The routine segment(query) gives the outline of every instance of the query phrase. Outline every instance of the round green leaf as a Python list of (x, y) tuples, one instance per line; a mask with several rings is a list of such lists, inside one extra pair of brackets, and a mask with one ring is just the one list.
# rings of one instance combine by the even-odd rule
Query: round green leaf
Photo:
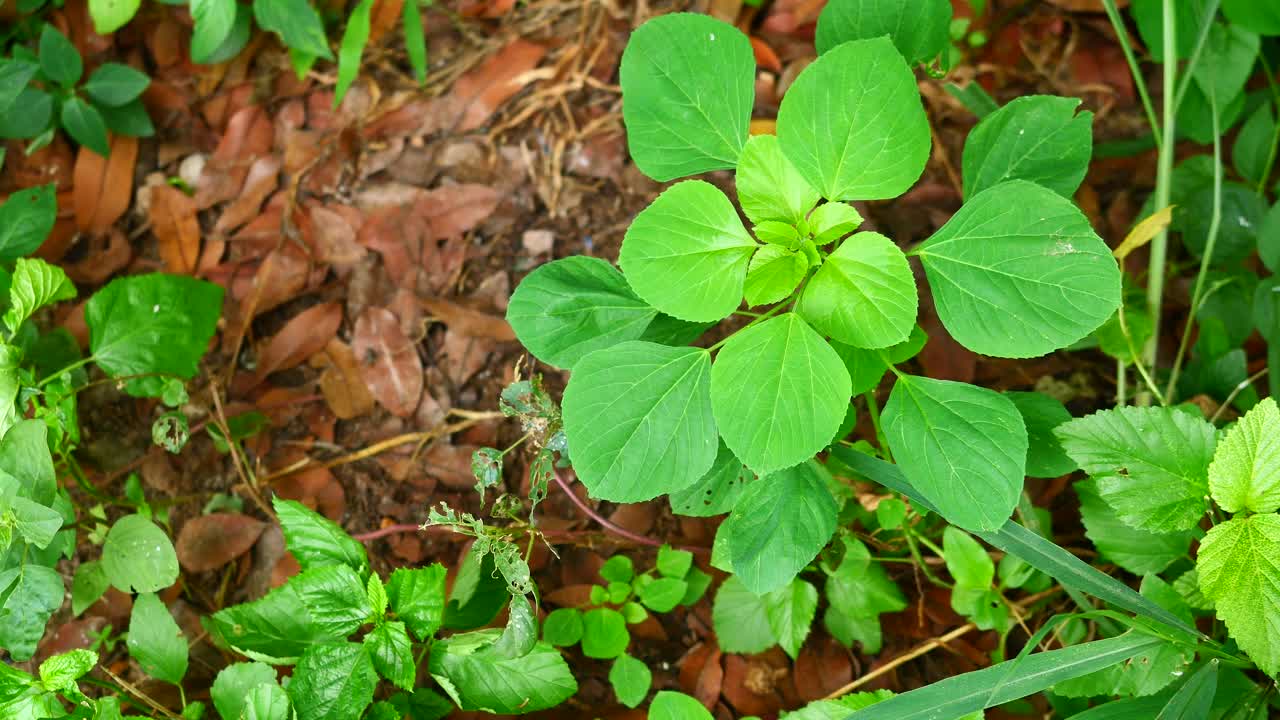
[(692, 697), (678, 692), (668, 691), (662, 691), (657, 693), (650, 706), (648, 716), (649, 720), (712, 720), (713, 717), (699, 701)]
[(744, 281), (750, 257), (758, 245), (743, 226), (731, 202), (714, 185), (701, 181), (685, 181), (670, 187), (638, 214), (627, 231), (620, 251), (619, 262), (628, 282), (639, 296), (664, 313), (689, 321), (717, 321), (732, 313), (742, 301)]
[(648, 608), (659, 613), (669, 612), (681, 602), (687, 590), (687, 584), (682, 578), (664, 577), (656, 579), (642, 587), (638, 593), (640, 601)]
[(711, 371), (711, 401), (721, 436), (736, 456), (757, 473), (764, 474), (804, 462), (828, 444), (845, 416), (850, 396), (849, 376), (836, 352), (795, 313), (787, 313), (737, 332), (720, 350)]
[(138, 592), (143, 593), (160, 591), (172, 585), (178, 577), (179, 567), (175, 551), (171, 541), (161, 528), (147, 518), (136, 514), (123, 517), (116, 521), (108, 533), (103, 545), (102, 556), (102, 567), (113, 586), (126, 593)]
[(819, 54), (825, 53), (844, 42), (875, 38), (887, 35), (901, 54), (911, 63), (925, 62), (935, 57), (948, 46), (952, 8), (950, 0), (833, 0), (826, 5), (819, 17), (816, 30), (815, 43)]
[(749, 306), (754, 306), (775, 303), (789, 296), (804, 278), (809, 268), (809, 262), (805, 255), (778, 245), (769, 244), (758, 248), (751, 260), (744, 286), (745, 298)]
[(713, 627), (716, 631), (717, 641), (722, 651), (731, 653), (752, 654), (761, 652), (777, 644), (777, 639), (770, 625), (764, 598), (747, 589), (737, 576), (730, 575), (721, 585), (715, 597), (712, 609)]
[(1252, 73), (1260, 48), (1260, 37), (1255, 33), (1238, 25), (1215, 22), (1211, 26), (1199, 60), (1192, 69), (1193, 78), (1207, 97), (1216, 97), (1220, 107), (1226, 101), (1240, 94)]
[(738, 163), (735, 179), (739, 201), (746, 215), (755, 223), (767, 221), (779, 221), (794, 225), (804, 219), (821, 197), (783, 155), (775, 135), (756, 135), (747, 141)]
[(1270, 513), (1280, 508), (1280, 431), (1280, 412), (1274, 398), (1268, 397), (1257, 404), (1229, 431), (1218, 445), (1209, 468), (1209, 483), (1211, 494), (1221, 507), (1228, 512)]
[(110, 34), (127, 24), (136, 14), (142, 0), (89, 0), (88, 6), (95, 32), (102, 35)]
[(847, 239), (829, 256), (805, 288), (796, 309), (798, 313), (824, 334), (853, 346), (871, 349), (887, 347), (906, 340), (914, 325), (918, 307), (918, 300), (914, 277), (906, 257), (893, 241), (879, 233), (861, 232)]
[(671, 493), (668, 498), (674, 513), (688, 516), (705, 517), (729, 512), (748, 483), (754, 480), (754, 476), (721, 440), (716, 458), (710, 470), (694, 484), (683, 490)]
[(194, 61), (200, 63), (209, 62), (209, 56), (213, 54), (231, 34), (236, 23), (237, 7), (235, 0), (191, 0), (190, 11), (195, 24), (191, 42), (191, 54)]
[(563, 418), (576, 473), (594, 497), (619, 502), (639, 502), (693, 485), (711, 466), (716, 456), (716, 429), (710, 396), (710, 357), (706, 349), (677, 348), (638, 341), (630, 341), (589, 354), (577, 364), (563, 396)]
[(1106, 244), (1093, 232), (1086, 217), (1070, 202), (1047, 188), (1017, 179), (989, 188), (967, 201), (949, 221), (915, 252), (921, 259), (932, 288), (939, 316), (953, 338), (974, 352), (1001, 357), (1035, 357), (1071, 344), (1093, 331), (1110, 317), (1120, 303), (1120, 271)]
[(643, 701), (651, 685), (652, 678), (650, 671), (645, 663), (627, 655), (622, 655), (615, 660), (609, 674), (609, 680), (619, 701), (624, 705), (630, 708), (635, 708)]
[(623, 114), (631, 156), (640, 170), (653, 179), (662, 182), (715, 169), (735, 167), (746, 140), (754, 99), (755, 57), (747, 37), (731, 25), (702, 14), (674, 13), (652, 18), (632, 33), (621, 59), (620, 75), (623, 97)]
[(1011, 400), (1022, 415), (1028, 434), (1028, 451), (1026, 469), (1026, 476), (1040, 478), (1055, 478), (1074, 471), (1079, 466), (1065, 453), (1053, 429), (1073, 419), (1071, 414), (1059, 400), (1038, 392), (1006, 392), (1005, 396)]
[(1007, 521), (1022, 491), (1028, 442), (1024, 420), (1013, 402), (995, 391), (963, 383), (901, 375), (882, 414), (885, 433), (894, 457), (910, 483), (938, 508), (944, 519), (969, 531), (996, 530)]
[(597, 659), (610, 659), (623, 655), (630, 640), (624, 616), (615, 610), (608, 608), (595, 608), (584, 613), (582, 618), (583, 628), (581, 647), (584, 655)]
[(552, 645), (561, 647), (574, 645), (581, 640), (583, 632), (582, 613), (576, 608), (560, 608), (549, 613), (543, 622), (543, 640)]
[(811, 461), (772, 474), (749, 486), (722, 527), (733, 571), (746, 588), (755, 594), (763, 594), (788, 584), (828, 543), (836, 528), (837, 508), (826, 483), (831, 479), (816, 462)]
[(625, 341), (639, 339), (658, 312), (635, 295), (620, 272), (606, 261), (584, 256), (573, 256), (543, 265), (528, 275), (512, 294), (506, 316), (520, 342), (541, 361), (557, 367), (570, 368), (587, 353)]
[(827, 52), (807, 67), (786, 93), (777, 117), (777, 136), (782, 150), (801, 174), (829, 200), (885, 199), (895, 197), (906, 190), (921, 176), (929, 155), (932, 141), (913, 72), (887, 37), (845, 43)]
[(965, 197), (970, 197), (1003, 181), (1015, 179), (1029, 180), (1048, 188), (1067, 198), (1072, 197), (1087, 172), (1092, 150), (1092, 112), (1075, 113), (1080, 99), (1049, 96), (1026, 96), (1018, 98), (982, 119), (966, 139), (963, 153), (962, 170)]
[(250, 691), (260, 685), (277, 685), (276, 672), (270, 665), (259, 662), (240, 662), (228, 666), (219, 672), (212, 685), (210, 693), (214, 706), (223, 718), (239, 718), (244, 707)]

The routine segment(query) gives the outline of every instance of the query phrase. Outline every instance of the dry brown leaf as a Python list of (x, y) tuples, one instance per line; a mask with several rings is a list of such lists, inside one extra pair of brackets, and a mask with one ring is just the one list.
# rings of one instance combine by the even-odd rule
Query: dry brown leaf
[(486, 185), (470, 184), (444, 186), (420, 195), (413, 210), (428, 221), (432, 235), (438, 238), (460, 235), (472, 229), (494, 212), (501, 197), (497, 190)]
[(423, 388), (423, 369), (417, 348), (403, 332), (395, 315), (384, 308), (368, 307), (356, 321), (352, 344), (365, 383), (376, 400), (391, 413), (400, 417), (410, 416), (416, 407)]
[(478, 446), (462, 446), (443, 441), (437, 441), (428, 448), (423, 455), (421, 463), (428, 476), (438, 481), (446, 487), (457, 490), (471, 490), (476, 481), (471, 472), (471, 458)]
[(238, 513), (213, 513), (193, 518), (183, 525), (175, 544), (178, 559), (183, 568), (190, 572), (205, 572), (221, 567), (247, 552), (257, 540), (265, 526), (263, 522)]
[(341, 268), (349, 267), (359, 262), (366, 255), (367, 250), (357, 242), (357, 231), (351, 220), (350, 213), (343, 211), (343, 206), (326, 207), (318, 206), (310, 210), (305, 234), (310, 240), (316, 260)]
[(259, 353), (257, 367), (251, 379), (236, 389), (238, 393), (243, 393), (258, 385), (270, 374), (297, 366), (321, 351), (335, 337), (342, 320), (342, 306), (335, 301), (314, 306), (303, 311), (288, 321), (282, 329), (268, 341)]
[(593, 604), (590, 598), (592, 588), (596, 586), (590, 584), (578, 584), (558, 587), (542, 595), (543, 600), (548, 604), (560, 607), (577, 608), (590, 608)]
[(91, 237), (84, 259), (69, 265), (64, 265), (64, 269), (70, 279), (77, 283), (93, 285), (101, 284), (118, 271), (125, 267), (133, 257), (132, 247), (122, 231), (114, 227), (109, 227), (104, 234)]
[(372, 409), (375, 401), (364, 381), (354, 353), (348, 345), (334, 338), (326, 346), (325, 351), (329, 364), (320, 377), (319, 384), (321, 391), (334, 415), (343, 420), (350, 419), (363, 415)]
[(201, 235), (195, 202), (183, 192), (168, 185), (158, 185), (151, 188), (150, 220), (153, 232), (157, 237), (158, 250), (167, 271), (178, 274), (190, 274), (195, 270), (199, 256)]
[(270, 151), (274, 137), (274, 132), (271, 120), (259, 106), (251, 105), (235, 112), (228, 121), (227, 129), (205, 167), (198, 184), (195, 199), (198, 207), (205, 208), (237, 197), (240, 193), (251, 165), (259, 157)]
[(318, 512), (336, 522), (340, 521), (346, 509), (345, 498), (345, 491), (329, 470), (318, 467), (313, 467), (273, 482), (272, 487), (276, 494), (283, 498), (297, 501)]
[(251, 165), (244, 182), (243, 189), (238, 197), (226, 206), (214, 226), (215, 231), (221, 233), (229, 233), (257, 216), (265, 199), (277, 189), (279, 172), (281, 168), (281, 161), (273, 155), (257, 158)]
[(697, 699), (706, 706), (713, 706), (720, 696), (724, 675), (721, 651), (712, 643), (701, 643), (690, 650), (681, 661), (678, 678), (680, 688)]
[(457, 131), (463, 132), (479, 128), (488, 120), (501, 104), (518, 92), (529, 80), (526, 74), (537, 66), (548, 49), (542, 45), (517, 38), (495, 53), (477, 67), (464, 75), (455, 83), (451, 100), (455, 105), (455, 117), (459, 117)]
[(133, 194), (133, 178), (138, 150), (137, 138), (112, 135), (110, 141), (110, 157), (104, 158), (83, 145), (78, 152), (73, 174), (73, 202), (77, 226), (82, 232), (103, 233), (122, 216), (128, 208)]
[(421, 304), (434, 316), (454, 331), (470, 337), (493, 339), (499, 341), (511, 341), (515, 339), (514, 331), (504, 318), (479, 311), (449, 300), (441, 299), (423, 299)]
[(368, 40), (368, 45), (376, 45), (386, 33), (398, 27), (401, 22), (403, 7), (405, 0), (375, 0), (370, 17), (370, 30)]
[(815, 635), (805, 644), (796, 660), (794, 678), (797, 692), (805, 702), (819, 700), (853, 680), (853, 666), (849, 651), (828, 635)]

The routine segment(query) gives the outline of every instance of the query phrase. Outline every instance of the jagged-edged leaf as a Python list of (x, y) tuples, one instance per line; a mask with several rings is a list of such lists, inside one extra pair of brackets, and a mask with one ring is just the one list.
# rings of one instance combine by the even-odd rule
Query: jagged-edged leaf
[(1169, 533), (1157, 533), (1132, 527), (1121, 521), (1117, 513), (1098, 493), (1096, 480), (1092, 478), (1075, 483), (1074, 488), (1080, 500), (1080, 511), (1086, 534), (1104, 558), (1137, 575), (1161, 572), (1174, 562), (1188, 555), (1193, 533), (1187, 530)]
[(1275, 622), (1280, 615), (1280, 515), (1265, 514), (1234, 518), (1211, 529), (1200, 545), (1196, 566), (1202, 591), (1207, 598), (1215, 603), (1218, 618), (1225, 623), (1231, 635), (1260, 669), (1272, 676), (1280, 671), (1280, 626)]
[(1280, 507), (1280, 412), (1273, 397), (1268, 397), (1259, 402), (1226, 434), (1214, 453), (1208, 472), (1209, 487), (1214, 500), (1225, 510), (1232, 513), (1247, 511), (1255, 513), (1270, 513)]
[(620, 75), (623, 97), (623, 113), (630, 153), (638, 168), (648, 176), (662, 182), (715, 169), (735, 167), (747, 138), (754, 97), (755, 65), (753, 52), (747, 37), (731, 25), (702, 14), (674, 13), (652, 18), (632, 33), (621, 58)]
[(913, 72), (888, 37), (847, 42), (828, 51), (803, 70), (787, 92), (778, 112), (777, 133), (780, 147), (801, 175), (828, 200), (884, 199), (898, 196), (918, 180), (927, 162), (931, 146), (930, 133)]
[(1132, 527), (1159, 533), (1190, 529), (1196, 525), (1207, 508), (1208, 468), (1214, 453), (1217, 432), (1212, 425), (1187, 413), (1168, 408), (1126, 406), (1075, 419), (1054, 429), (1065, 451), (1088, 473), (1096, 479), (1100, 496), (1116, 510), (1121, 520)]

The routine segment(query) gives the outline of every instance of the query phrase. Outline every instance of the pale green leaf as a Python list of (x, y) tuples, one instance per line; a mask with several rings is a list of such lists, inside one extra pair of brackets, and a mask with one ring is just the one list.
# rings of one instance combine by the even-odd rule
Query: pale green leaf
[(418, 639), (425, 642), (431, 638), (442, 623), (446, 599), (445, 591), (447, 570), (442, 564), (436, 563), (423, 568), (399, 568), (392, 573), (387, 584), (387, 592), (391, 609), (399, 620), (403, 621)]
[(806, 287), (797, 306), (797, 312), (820, 332), (851, 346), (870, 349), (883, 348), (905, 341), (914, 327), (918, 304), (915, 280), (905, 255), (892, 240), (878, 233), (862, 232), (847, 239), (828, 257)]
[(102, 551), (102, 567), (112, 585), (123, 592), (153, 593), (167, 588), (177, 580), (179, 572), (178, 560), (172, 542), (162, 529), (146, 517), (134, 514), (118, 519), (107, 534)]
[(148, 592), (139, 595), (134, 600), (127, 639), (129, 653), (145, 673), (155, 678), (175, 684), (181, 684), (188, 667), (188, 647), (187, 640), (162, 601), (154, 593)]
[(361, 58), (369, 38), (371, 21), (370, 15), (374, 5), (374, 0), (363, 0), (350, 12), (339, 48), (337, 82), (335, 86), (333, 106), (337, 108), (359, 72)]
[(727, 446), (750, 468), (761, 475), (806, 461), (829, 443), (844, 418), (850, 396), (849, 376), (835, 351), (795, 313), (785, 313), (735, 333), (720, 350), (711, 371), (711, 401), (719, 431)]
[(915, 252), (924, 264), (941, 321), (956, 340), (975, 352), (1001, 357), (1035, 357), (1071, 344), (1089, 334), (1112, 315), (1120, 301), (1120, 271), (1108, 247), (1093, 231), (1087, 219), (1070, 201), (1048, 189), (1023, 180), (1013, 180), (987, 189), (972, 198), (940, 229)]
[(1264, 173), (1268, 172), (1267, 159), (1269, 155), (1271, 143), (1276, 131), (1276, 121), (1273, 103), (1268, 101), (1262, 103), (1247, 119), (1242, 126), (1232, 147), (1232, 162), (1238, 173), (1247, 181), (1256, 184), (1262, 181)]
[(1257, 404), (1227, 433), (1217, 448), (1208, 470), (1209, 489), (1214, 499), (1226, 512), (1236, 513), (1243, 511), (1258, 513), (1270, 513), (1280, 508), (1280, 412), (1273, 397), (1267, 397)]
[(693, 552), (673, 548), (668, 545), (663, 545), (659, 549), (655, 564), (658, 571), (661, 575), (671, 578), (685, 578), (693, 564)]
[(90, 16), (94, 25), (94, 31), (100, 35), (106, 35), (116, 31), (133, 19), (141, 4), (141, 0), (89, 0), (88, 4)]
[(674, 13), (652, 18), (632, 33), (621, 58), (620, 75), (623, 97), (623, 112), (629, 151), (638, 168), (648, 176), (661, 182), (716, 169), (735, 167), (747, 138), (754, 98), (755, 78), (754, 54), (747, 37), (731, 25), (702, 14)]
[(299, 718), (310, 720), (358, 720), (371, 702), (378, 680), (366, 646), (345, 642), (316, 645), (308, 649), (298, 661), (288, 693)]
[(965, 143), (962, 162), (964, 197), (969, 198), (1006, 180), (1025, 180), (1039, 184), (1068, 199), (1072, 197), (1087, 172), (1092, 150), (1092, 112), (1075, 113), (1080, 99), (1041, 95), (1018, 97), (981, 120), (970, 133)]
[(542, 632), (544, 641), (552, 645), (562, 647), (575, 645), (581, 640), (583, 632), (582, 612), (575, 608), (560, 608), (549, 613), (543, 622)]
[(58, 511), (20, 496), (12, 498), (11, 505), (14, 515), (13, 529), (29, 544), (40, 549), (47, 548), (64, 524), (64, 519)]
[(861, 541), (846, 541), (845, 556), (836, 570), (830, 573), (823, 590), (829, 605), (824, 617), (824, 625), (833, 636), (847, 647), (852, 647), (855, 642), (860, 643), (864, 653), (873, 654), (880, 652), (882, 637), (879, 616), (885, 613), (897, 612), (907, 608), (907, 601), (900, 590), (889, 577), (881, 563), (871, 561), (869, 553)]
[(781, 149), (800, 173), (828, 200), (863, 200), (893, 198), (901, 194), (919, 179), (927, 161), (931, 145), (930, 133), (913, 72), (890, 40), (884, 37), (845, 43), (828, 51), (802, 71), (785, 95), (777, 116), (777, 134)]
[(785, 652), (793, 659), (797, 657), (803, 644), (809, 633), (818, 606), (818, 593), (816, 588), (809, 582), (796, 578), (787, 585), (776, 589), (764, 596), (765, 609), (771, 631)]
[[(40, 680), (45, 689), (54, 692), (60, 692), (70, 689), (77, 690), (77, 680), (89, 672), (98, 662), (97, 652), (85, 649), (76, 649), (50, 657), (41, 663), (39, 667)], [(0, 694), (5, 691), (0, 688)]]
[(819, 53), (825, 53), (844, 42), (874, 38), (887, 35), (901, 54), (912, 64), (927, 62), (948, 47), (952, 5), (948, 0), (830, 0), (819, 16), (816, 30), (815, 43)]
[(463, 710), (479, 710), (499, 714), (523, 714), (555, 707), (577, 692), (578, 686), (565, 660), (556, 649), (545, 643), (538, 643), (532, 652), (518, 659), (502, 658), (493, 654), (490, 646), (499, 634), (500, 630), (484, 630), (455, 635), (431, 645), (429, 671)]
[(691, 486), (710, 468), (716, 457), (716, 432), (710, 395), (711, 371), (708, 351), (696, 348), (676, 348), (638, 341), (630, 341), (590, 353), (576, 365), (564, 394), (563, 417), (576, 472), (594, 497), (619, 502), (638, 502)]
[(698, 700), (682, 693), (670, 691), (659, 691), (649, 707), (648, 720), (712, 720), (713, 716)]
[(1016, 406), (1023, 418), (1028, 434), (1027, 476), (1038, 478), (1055, 478), (1069, 473), (1077, 469), (1076, 463), (1066, 454), (1053, 430), (1062, 424), (1071, 420), (1072, 416), (1061, 401), (1039, 392), (1009, 392), (1004, 393)]
[(16, 262), (9, 291), (10, 308), (4, 313), (3, 320), (11, 334), (17, 332), (19, 326), (41, 308), (59, 301), (70, 299), (76, 297), (76, 289), (63, 270), (37, 258), (19, 258)]
[(731, 575), (721, 585), (715, 597), (712, 609), (712, 618), (718, 644), (724, 652), (747, 654), (759, 653), (778, 643), (770, 623), (765, 598), (748, 590), (736, 576)]
[(814, 209), (807, 221), (815, 244), (821, 246), (842, 238), (853, 232), (864, 221), (859, 212), (849, 204), (837, 202), (828, 202)]
[(888, 370), (890, 362), (896, 365), (916, 356), (923, 348), (929, 338), (920, 326), (916, 325), (912, 330), (908, 339), (887, 349), (871, 350), (853, 347), (837, 341), (830, 343), (840, 357), (850, 375), (852, 395), (857, 396), (875, 388)]
[(750, 485), (736, 504), (723, 527), (734, 573), (751, 592), (763, 594), (788, 584), (827, 544), (835, 530), (837, 507), (828, 489), (826, 471), (813, 460), (769, 475)]
[(289, 720), (295, 716), (292, 712), (289, 696), (280, 685), (272, 683), (255, 686), (246, 695), (240, 720)]
[(666, 190), (637, 215), (625, 235), (619, 257), (619, 263), (632, 289), (649, 304), (667, 314), (687, 321), (716, 321), (728, 316), (742, 301), (743, 285), (751, 256), (758, 246), (743, 226), (736, 211), (727, 197), (712, 184), (697, 180), (677, 183)]
[(403, 690), (409, 691), (413, 689), (416, 673), (416, 669), (411, 642), (403, 622), (395, 621), (386, 621), (376, 625), (362, 640), (374, 667), (378, 674)]
[(1059, 426), (1055, 431), (1065, 450), (1086, 472), (1096, 479), (1100, 496), (1118, 512), (1120, 519), (1132, 527), (1159, 533), (1190, 529), (1196, 525), (1207, 509), (1208, 467), (1214, 454), (1216, 431), (1212, 425), (1187, 413), (1167, 408), (1145, 407), (1121, 407), (1074, 420)]
[(745, 488), (755, 477), (721, 440), (715, 460), (712, 466), (701, 478), (688, 488), (670, 493), (668, 498), (674, 513), (687, 516), (704, 517), (722, 514), (730, 511)]
[(190, 11), (195, 24), (191, 42), (191, 58), (198, 63), (205, 63), (233, 32), (237, 13), (236, 0), (191, 0)]
[(630, 708), (635, 708), (643, 701), (649, 690), (652, 682), (651, 672), (645, 663), (628, 655), (622, 655), (615, 660), (608, 675), (610, 683), (619, 701), (624, 705)]
[(1075, 483), (1074, 487), (1080, 502), (1080, 511), (1086, 534), (1104, 558), (1137, 575), (1161, 572), (1174, 562), (1188, 555), (1193, 532), (1187, 530), (1170, 533), (1156, 533), (1132, 527), (1122, 522), (1114, 509), (1102, 499), (1097, 490), (1097, 481), (1092, 478)]
[(968, 534), (953, 526), (946, 526), (943, 535), (943, 558), (949, 572), (959, 587), (989, 589), (994, 579), (995, 568), (992, 560), (984, 548)]
[(81, 614), (103, 596), (111, 584), (99, 560), (81, 562), (76, 568), (72, 583), (72, 607), (73, 615), (77, 616)]
[(658, 312), (635, 295), (620, 272), (610, 264), (600, 259), (583, 256), (572, 256), (539, 266), (522, 281), (511, 296), (506, 316), (522, 345), (543, 362), (562, 368), (571, 368), (586, 354), (624, 341), (640, 339)]
[(744, 293), (747, 304), (753, 307), (778, 302), (790, 296), (807, 274), (809, 267), (809, 260), (804, 254), (776, 244), (768, 244), (757, 249), (750, 262), (744, 285)]
[(1200, 586), (1206, 598), (1215, 603), (1218, 618), (1225, 623), (1231, 635), (1259, 668), (1271, 676), (1280, 671), (1280, 593), (1280, 515), (1267, 514), (1233, 519), (1214, 526), (1200, 544), (1197, 562)]
[(783, 155), (775, 135), (756, 135), (747, 140), (738, 163), (736, 174), (736, 185), (739, 201), (746, 215), (754, 223), (769, 221), (781, 221), (794, 226), (801, 222), (820, 199), (819, 195)]
[(238, 720), (246, 703), (246, 699), (254, 688), (260, 685), (277, 685), (276, 672), (271, 666), (264, 663), (254, 662), (250, 663), (242, 662), (229, 665), (219, 672), (210, 689), (210, 696), (215, 707), (224, 720)]
[(1007, 521), (1020, 496), (1024, 479), (1028, 440), (1023, 419), (1012, 401), (995, 391), (963, 383), (907, 375), (899, 376), (883, 412), (883, 424), (888, 443), (904, 475), (920, 493), (930, 500), (947, 520), (967, 530), (997, 530)]
[(626, 627), (625, 619), (622, 614), (610, 608), (594, 608), (583, 613), (583, 636), (581, 642), (582, 653), (590, 658), (609, 659), (622, 655), (630, 641), (630, 634)]

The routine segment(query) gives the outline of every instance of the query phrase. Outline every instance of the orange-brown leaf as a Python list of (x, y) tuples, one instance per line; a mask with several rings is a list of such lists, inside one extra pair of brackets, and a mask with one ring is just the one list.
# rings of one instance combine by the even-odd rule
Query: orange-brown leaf
[(158, 250), (167, 271), (179, 274), (191, 274), (195, 269), (199, 256), (201, 235), (195, 201), (179, 190), (167, 185), (156, 185), (151, 190), (150, 218), (152, 227), (158, 243)]
[(356, 321), (352, 344), (365, 383), (376, 400), (392, 414), (405, 418), (412, 414), (420, 398), (423, 384), (423, 368), (416, 346), (403, 332), (395, 315), (384, 308), (368, 307)]
[(545, 46), (518, 38), (505, 46), (480, 65), (462, 76), (454, 85), (453, 99), (456, 103), (459, 120), (457, 130), (463, 132), (481, 127), (503, 103), (519, 91), (530, 79), (525, 75), (537, 66), (547, 50)]
[(97, 234), (104, 232), (128, 210), (134, 186), (133, 179), (138, 149), (137, 138), (112, 135), (110, 141), (110, 157), (104, 158), (83, 146), (79, 149), (73, 173), (74, 196), (73, 201), (77, 226), (81, 231)]
[(203, 572), (216, 569), (225, 565), (246, 552), (251, 548), (263, 531), (265, 524), (260, 521), (238, 513), (215, 513), (196, 517), (185, 523), (179, 533), (175, 547), (178, 559), (182, 567), (189, 572)]
[(364, 381), (355, 355), (350, 346), (334, 338), (326, 346), (325, 351), (329, 364), (320, 377), (319, 384), (321, 391), (334, 415), (340, 419), (350, 419), (365, 414), (372, 409), (375, 401)]
[[(258, 355), (258, 362), (251, 386), (256, 385), (272, 373), (294, 367), (304, 362), (313, 355), (322, 351), (329, 342), (335, 337), (343, 316), (342, 307), (339, 303), (331, 302), (314, 306), (303, 311), (293, 318), (275, 335), (265, 345)], [(242, 392), (248, 388), (240, 388)]]

